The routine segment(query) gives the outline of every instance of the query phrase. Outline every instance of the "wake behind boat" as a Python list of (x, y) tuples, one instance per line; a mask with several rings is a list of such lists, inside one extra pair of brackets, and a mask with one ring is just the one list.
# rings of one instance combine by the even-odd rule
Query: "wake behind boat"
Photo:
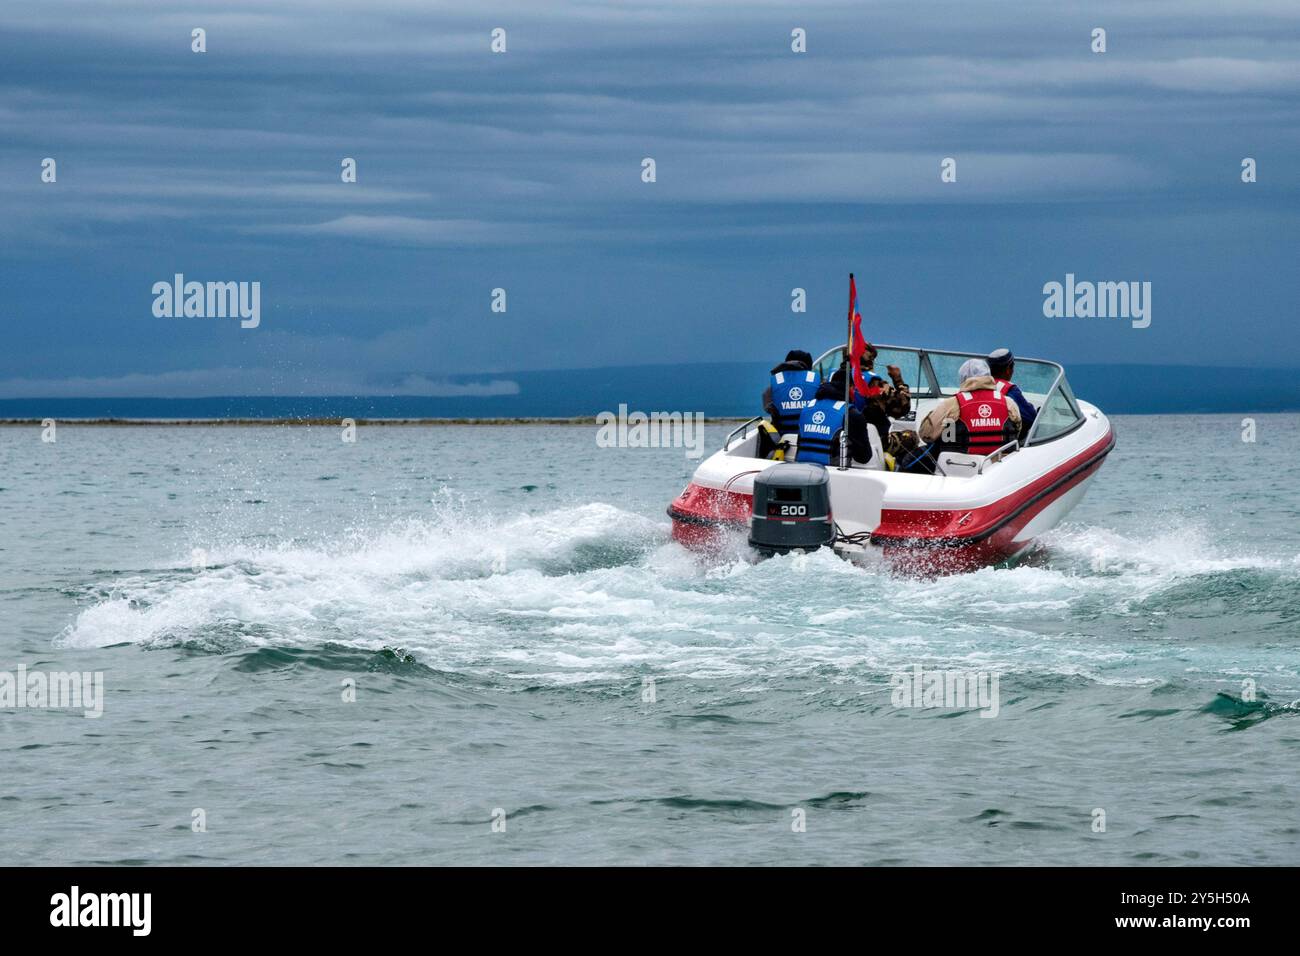
[[(851, 462), (849, 467), (790, 464), (798, 461), (798, 434), (785, 435), (785, 462), (759, 456), (765, 420), (755, 417), (732, 431), (717, 452), (700, 464), (686, 488), (668, 508), (676, 540), (695, 550), (716, 548), (727, 531), (748, 531), (751, 544), (766, 552), (829, 546), (850, 559), (866, 560), (876, 552), (899, 570), (933, 573), (963, 571), (1016, 559), (1030, 550), (1036, 539), (1062, 521), (1079, 501), (1116, 441), (1110, 423), (1098, 407), (1074, 397), (1061, 364), (1041, 359), (1017, 359), (1015, 379), (1038, 413), (1027, 433), (982, 456), (939, 447), (933, 457), (934, 475), (888, 470), (879, 444), (866, 466)], [(967, 353), (902, 346), (878, 346), (877, 365), (897, 365), (911, 390), (911, 410), (904, 418), (890, 418), (890, 431), (912, 431), (936, 405), (959, 392), (958, 371), (964, 361), (983, 357)], [(824, 352), (812, 368), (823, 381), (845, 362), (845, 346)]]

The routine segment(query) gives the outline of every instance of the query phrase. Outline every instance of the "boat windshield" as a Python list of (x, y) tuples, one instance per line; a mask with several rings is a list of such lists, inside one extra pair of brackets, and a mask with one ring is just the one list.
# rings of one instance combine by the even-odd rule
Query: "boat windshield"
[[(1014, 380), (1026, 397), (1041, 412), (1024, 444), (1040, 443), (1070, 431), (1083, 420), (1061, 365), (1051, 361), (1017, 357)], [(886, 366), (897, 365), (915, 400), (936, 399), (955, 394), (959, 386), (958, 370), (967, 359), (986, 357), (980, 354), (879, 345), (874, 371), (887, 379)], [(839, 346), (828, 351), (817, 360), (815, 367), (823, 378), (829, 377), (843, 361), (846, 348)]]

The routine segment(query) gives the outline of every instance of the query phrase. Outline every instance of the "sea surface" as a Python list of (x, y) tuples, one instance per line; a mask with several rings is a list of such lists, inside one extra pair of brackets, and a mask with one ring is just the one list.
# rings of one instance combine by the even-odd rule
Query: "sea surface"
[[(1256, 415), (1254, 443), (1237, 416), (1115, 417), (1119, 444), (1076, 511), (1019, 566), (924, 580), (851, 565), (826, 552), (755, 561), (739, 540), (706, 561), (673, 544), (664, 510), (695, 466), (680, 449), (598, 449), (594, 426), (362, 427), (351, 444), (333, 427), (96, 427), (61, 424), (51, 444), (37, 426), (0, 428), (0, 670), (103, 672), (103, 716), (72, 708), (0, 708), (0, 864), (1300, 864), (1300, 415)], [(894, 678), (916, 668), (998, 676), (998, 707), (895, 707)], [(710, 425), (710, 449), (727, 430)]]

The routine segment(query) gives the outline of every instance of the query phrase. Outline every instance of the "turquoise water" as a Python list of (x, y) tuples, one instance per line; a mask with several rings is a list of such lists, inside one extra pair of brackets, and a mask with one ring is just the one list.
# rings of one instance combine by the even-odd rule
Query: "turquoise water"
[[(367, 427), (348, 445), (334, 428), (97, 428), (62, 425), (52, 445), (34, 428), (0, 428), (0, 669), (103, 671), (103, 717), (68, 709), (0, 709), (0, 863), (576, 863), (1071, 864), (1300, 863), (1300, 708), (1300, 487), (1294, 466), (1300, 415), (1258, 415), (1256, 443), (1242, 443), (1241, 417), (1116, 417), (1119, 444), (1076, 512), (1022, 565), (924, 581), (855, 567), (825, 553), (751, 562), (741, 542), (707, 563), (672, 543), (664, 510), (693, 470), (680, 449), (597, 449), (594, 427)], [(1000, 708), (991, 720), (972, 708), (895, 708), (890, 678), (915, 666), (998, 675)], [(201, 807), (207, 832), (191, 828)]]

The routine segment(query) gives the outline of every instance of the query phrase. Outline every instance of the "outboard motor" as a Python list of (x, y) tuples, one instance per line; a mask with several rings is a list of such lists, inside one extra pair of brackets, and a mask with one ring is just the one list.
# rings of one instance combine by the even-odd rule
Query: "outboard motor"
[(749, 545), (765, 555), (784, 554), (792, 550), (812, 551), (832, 543), (835, 533), (830, 506), (828, 471), (819, 464), (794, 462), (774, 465), (755, 477), (752, 512), (750, 522)]

